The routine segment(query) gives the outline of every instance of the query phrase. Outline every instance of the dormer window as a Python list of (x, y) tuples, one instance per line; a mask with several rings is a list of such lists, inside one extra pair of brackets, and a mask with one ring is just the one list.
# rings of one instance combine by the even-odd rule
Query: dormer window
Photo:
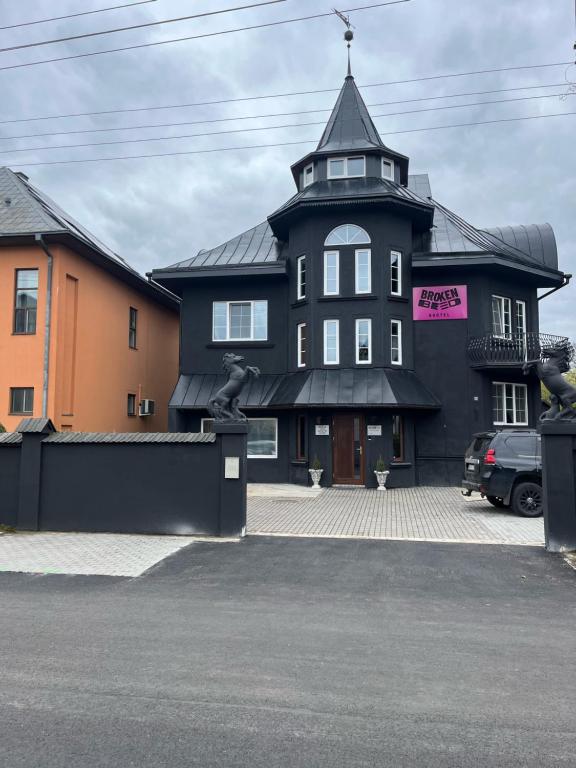
[(394, 181), (394, 161), (390, 159), (386, 158), (382, 158), (382, 178), (388, 179)]
[(328, 179), (363, 177), (365, 176), (365, 156), (354, 156), (356, 157), (328, 158)]
[(314, 182), (314, 167), (313, 162), (304, 168), (303, 173), (303, 189), (310, 185)]

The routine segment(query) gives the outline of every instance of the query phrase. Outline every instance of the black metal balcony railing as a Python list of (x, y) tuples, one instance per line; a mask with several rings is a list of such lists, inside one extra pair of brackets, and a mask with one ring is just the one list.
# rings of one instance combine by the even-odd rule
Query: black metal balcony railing
[(550, 349), (559, 345), (567, 348), (570, 360), (574, 359), (574, 348), (567, 337), (535, 333), (523, 334), (505, 334), (501, 335), (491, 334), (470, 338), (468, 344), (468, 353), (471, 363), (475, 365), (519, 366), (528, 361), (547, 359)]

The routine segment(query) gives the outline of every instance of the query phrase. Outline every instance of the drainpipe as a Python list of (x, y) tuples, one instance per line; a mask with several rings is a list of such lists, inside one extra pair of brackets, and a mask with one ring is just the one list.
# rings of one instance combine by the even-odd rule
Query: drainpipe
[(46, 254), (48, 263), (47, 278), (46, 304), (45, 317), (44, 351), (43, 358), (43, 383), (42, 406), (42, 417), (47, 419), (48, 411), (48, 396), (49, 374), (51, 327), (52, 287), (53, 265), (53, 257), (45, 242), (41, 234), (35, 234), (35, 240), (40, 246)]
[(568, 285), (573, 276), (572, 274), (563, 274), (563, 283), (559, 286), (538, 297), (538, 302), (545, 298)]

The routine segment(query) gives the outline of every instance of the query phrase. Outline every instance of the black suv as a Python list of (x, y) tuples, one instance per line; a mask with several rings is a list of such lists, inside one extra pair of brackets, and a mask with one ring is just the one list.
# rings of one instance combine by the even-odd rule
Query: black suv
[(464, 478), (462, 484), (468, 496), (473, 491), (478, 491), (493, 505), (500, 508), (509, 507), (517, 514), (527, 517), (536, 517), (542, 515), (543, 508), (541, 450), (540, 435), (534, 430), (504, 430), (496, 432), (486, 432), (475, 434), (465, 454)]

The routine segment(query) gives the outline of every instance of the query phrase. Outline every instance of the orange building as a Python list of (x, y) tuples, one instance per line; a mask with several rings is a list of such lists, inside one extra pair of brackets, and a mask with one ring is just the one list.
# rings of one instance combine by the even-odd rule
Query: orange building
[(170, 292), (145, 279), (32, 185), (24, 174), (0, 167), (0, 423), (8, 430), (14, 429), (22, 418), (48, 416), (59, 430), (102, 432), (166, 431), (168, 402), (178, 374), (179, 336), (179, 302)]

